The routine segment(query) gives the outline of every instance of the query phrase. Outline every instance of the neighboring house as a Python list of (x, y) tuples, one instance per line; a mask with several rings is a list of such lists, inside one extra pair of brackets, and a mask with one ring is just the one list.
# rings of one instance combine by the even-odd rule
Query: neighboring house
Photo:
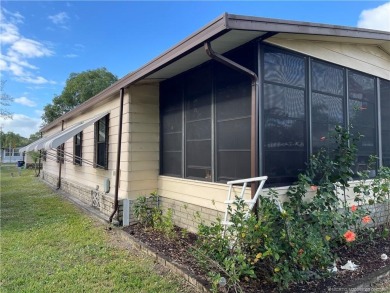
[(19, 152), (19, 148), (3, 148), (2, 147), (0, 156), (2, 164), (3, 163), (16, 163), (19, 161), (23, 161), (24, 159), (23, 154)]
[(193, 230), (192, 214), (198, 211), (208, 220), (214, 219), (218, 210), (224, 210), (228, 180), (265, 175), (269, 177), (265, 187), (275, 187), (282, 195), (304, 167), (311, 153), (328, 144), (328, 133), (337, 123), (345, 126), (352, 123), (355, 129), (365, 135), (359, 144), (358, 168), (365, 169), (369, 154), (377, 154), (381, 165), (390, 166), (390, 33), (366, 29), (224, 14), (164, 53), (76, 108), (41, 129), (44, 137), (23, 150), (46, 150), (42, 176), (45, 180), (87, 203), (95, 206), (107, 216), (112, 215), (116, 195), (121, 200), (132, 200), (155, 191), (160, 195), (160, 205), (174, 209), (176, 224)]

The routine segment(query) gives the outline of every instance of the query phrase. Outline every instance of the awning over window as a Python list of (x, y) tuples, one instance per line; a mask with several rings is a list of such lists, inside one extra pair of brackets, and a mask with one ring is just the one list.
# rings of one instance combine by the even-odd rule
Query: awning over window
[(89, 119), (75, 124), (68, 128), (64, 130), (40, 139), (20, 149), (20, 152), (36, 151), (43, 150), (49, 150), (53, 148), (56, 148), (70, 139), (77, 134), (82, 131), (87, 127), (91, 125), (102, 118), (108, 114), (108, 111), (97, 115)]

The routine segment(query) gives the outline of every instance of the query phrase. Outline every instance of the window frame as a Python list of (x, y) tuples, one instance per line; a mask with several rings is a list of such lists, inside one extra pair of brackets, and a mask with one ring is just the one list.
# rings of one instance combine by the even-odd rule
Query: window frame
[[(81, 131), (73, 137), (73, 164), (75, 165), (82, 166), (82, 156), (83, 136), (83, 132)], [(79, 150), (77, 150), (77, 147), (79, 147)], [(79, 135), (79, 139), (78, 137)]]
[(65, 149), (65, 143), (64, 143), (60, 145), (56, 148), (56, 162), (59, 163), (64, 164), (65, 160), (65, 153), (64, 155)]
[[(109, 114), (106, 115), (94, 123), (94, 168), (108, 170), (108, 165), (109, 145)], [(104, 135), (105, 133), (105, 138), (104, 142), (100, 142), (99, 139), (99, 122), (101, 121), (104, 120), (105, 124), (105, 128)], [(104, 164), (99, 166), (98, 162), (100, 162), (102, 158), (99, 158), (99, 147), (100, 145), (104, 145)]]

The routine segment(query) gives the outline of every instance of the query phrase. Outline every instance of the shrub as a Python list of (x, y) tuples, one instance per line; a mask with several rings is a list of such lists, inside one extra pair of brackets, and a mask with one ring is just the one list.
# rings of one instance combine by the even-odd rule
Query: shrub
[[(245, 216), (247, 206), (244, 201), (237, 198), (232, 207), (228, 209), (231, 224), (225, 228), (220, 219), (210, 225), (200, 224), (198, 232), (199, 237), (195, 254), (197, 258), (212, 279), (213, 290), (217, 292), (222, 279), (226, 281), (226, 289), (240, 291), (240, 282), (253, 278), (261, 277), (277, 284), (279, 288), (286, 288), (293, 282), (300, 282), (329, 275), (328, 269), (336, 259), (335, 248), (345, 245), (353, 246), (355, 242), (362, 241), (366, 232), (371, 237), (376, 230), (368, 228), (372, 220), (367, 206), (390, 201), (390, 168), (381, 168), (376, 178), (369, 180), (369, 170), (357, 172), (355, 166), (357, 150), (356, 144), (361, 135), (354, 135), (344, 128), (337, 126), (333, 135), (336, 147), (330, 151), (322, 150), (311, 158), (306, 171), (298, 176), (298, 182), (287, 191), (288, 201), (281, 205), (278, 200), (277, 193), (270, 188), (268, 196), (260, 197), (259, 208), (256, 215), (251, 213), (249, 217)], [(360, 178), (360, 182), (353, 189), (357, 205), (349, 206), (348, 192), (352, 178)], [(315, 195), (310, 200), (307, 196), (309, 190), (315, 191)], [(376, 158), (372, 157), (369, 169), (376, 165)]]

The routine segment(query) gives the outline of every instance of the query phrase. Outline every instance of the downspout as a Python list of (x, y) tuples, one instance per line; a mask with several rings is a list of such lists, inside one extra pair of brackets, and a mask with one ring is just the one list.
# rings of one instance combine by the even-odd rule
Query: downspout
[[(258, 129), (259, 125), (258, 120), (258, 100), (259, 84), (258, 77), (256, 73), (227, 58), (213, 51), (209, 42), (205, 42), (204, 45), (207, 54), (213, 59), (231, 68), (247, 75), (251, 78), (252, 83), (251, 84), (251, 177), (258, 177), (259, 172), (258, 167)], [(257, 183), (255, 184), (251, 184), (251, 197), (253, 198), (256, 192)]]
[[(60, 150), (59, 167), (59, 176), (57, 184), (57, 189), (58, 191), (61, 187), (61, 181), (62, 165), (62, 156), (64, 157), (64, 147), (61, 144), (60, 148), (63, 149), (63, 150), (61, 150)], [(65, 130), (64, 129), (64, 120), (62, 120), (61, 123), (61, 131)], [(61, 152), (61, 151), (62, 151), (62, 155)]]
[[(40, 176), (41, 166), (41, 162), (42, 150), (39, 150), (39, 154), (38, 165), (38, 174), (35, 176), (38, 177)], [(41, 139), (43, 135), (41, 131), (40, 135), (41, 133)]]
[(116, 172), (115, 183), (114, 206), (113, 211), (109, 218), (109, 223), (112, 223), (113, 217), (118, 210), (118, 205), (119, 207), (118, 200), (119, 187), (120, 177), (120, 165), (121, 153), (122, 131), (123, 115), (124, 93), (124, 88), (120, 88), (120, 104), (119, 123), (118, 138), (117, 153)]

